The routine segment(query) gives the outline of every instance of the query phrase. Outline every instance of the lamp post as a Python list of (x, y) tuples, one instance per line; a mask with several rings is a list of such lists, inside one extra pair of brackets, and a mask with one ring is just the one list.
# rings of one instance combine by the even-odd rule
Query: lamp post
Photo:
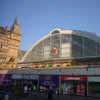
[(87, 97), (88, 95), (88, 66), (86, 67), (87, 75), (87, 85), (86, 88), (87, 86), (86, 92), (87, 90)]

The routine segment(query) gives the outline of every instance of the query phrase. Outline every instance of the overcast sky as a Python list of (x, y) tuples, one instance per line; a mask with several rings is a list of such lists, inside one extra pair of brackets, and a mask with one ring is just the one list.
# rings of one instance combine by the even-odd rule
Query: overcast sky
[(31, 47), (32, 44), (39, 39), (44, 35), (46, 34), (51, 30), (56, 27), (60, 27), (68, 29), (74, 29), (83, 30), (95, 33), (98, 35), (100, 35), (100, 0), (0, 0), (0, 25), (6, 26), (5, 25), (11, 26), (15, 17), (17, 17), (20, 25), (21, 35), (21, 41), (20, 48), (24, 50), (26, 50)]

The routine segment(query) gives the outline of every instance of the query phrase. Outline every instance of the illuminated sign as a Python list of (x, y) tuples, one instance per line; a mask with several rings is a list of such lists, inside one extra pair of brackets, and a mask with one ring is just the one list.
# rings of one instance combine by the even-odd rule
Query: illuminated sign
[(62, 80), (87, 80), (87, 76), (60, 76), (59, 79)]
[(56, 55), (58, 52), (57, 47), (56, 49), (55, 47), (51, 49), (51, 53), (52, 55)]

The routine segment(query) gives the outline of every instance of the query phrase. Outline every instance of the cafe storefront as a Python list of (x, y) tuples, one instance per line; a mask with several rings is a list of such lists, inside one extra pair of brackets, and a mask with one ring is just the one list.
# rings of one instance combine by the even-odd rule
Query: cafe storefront
[(60, 91), (60, 93), (67, 95), (72, 95), (85, 96), (87, 95), (87, 76), (74, 76), (62, 75), (59, 77), (60, 83), (60, 87), (59, 85)]
[[(12, 90), (16, 92), (14, 93), (16, 94), (21, 94), (28, 93), (37, 92), (38, 90), (39, 85), (38, 87), (39, 82), (39, 78), (38, 75), (22, 74), (13, 74), (12, 77)], [(16, 90), (17, 91), (15, 91), (15, 90)]]

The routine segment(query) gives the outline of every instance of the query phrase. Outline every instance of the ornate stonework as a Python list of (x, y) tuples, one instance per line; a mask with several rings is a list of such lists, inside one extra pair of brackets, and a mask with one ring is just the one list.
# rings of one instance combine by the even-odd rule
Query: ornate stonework
[(17, 60), (19, 46), (20, 40), (20, 34), (19, 25), (17, 21), (17, 20), (16, 18), (11, 28), (9, 29), (6, 27), (0, 27), (0, 69), (11, 69), (16, 68)]

